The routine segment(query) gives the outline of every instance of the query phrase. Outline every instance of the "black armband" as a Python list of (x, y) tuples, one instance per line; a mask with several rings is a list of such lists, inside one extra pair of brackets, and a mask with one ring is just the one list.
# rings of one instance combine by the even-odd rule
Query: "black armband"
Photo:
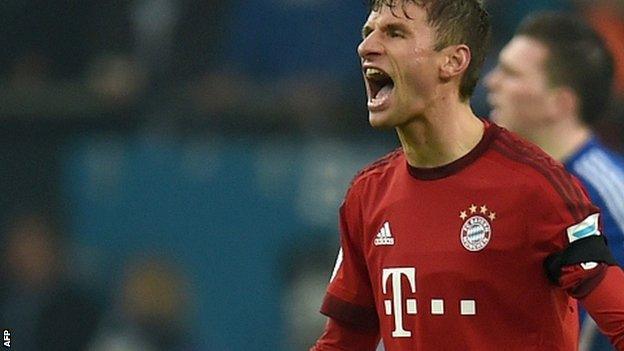
[(605, 263), (608, 265), (618, 265), (613, 257), (606, 243), (606, 239), (602, 236), (593, 235), (588, 237), (575, 241), (570, 244), (563, 250), (552, 254), (547, 257), (544, 262), (544, 267), (549, 280), (555, 284), (558, 284), (562, 267), (587, 262), (594, 262)]

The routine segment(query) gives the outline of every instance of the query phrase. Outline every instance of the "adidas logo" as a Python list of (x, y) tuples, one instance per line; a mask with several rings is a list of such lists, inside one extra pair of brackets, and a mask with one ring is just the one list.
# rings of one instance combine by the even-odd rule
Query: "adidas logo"
[(374, 245), (376, 246), (389, 245), (394, 245), (394, 239), (390, 230), (389, 224), (390, 223), (386, 221), (378, 232), (374, 241)]

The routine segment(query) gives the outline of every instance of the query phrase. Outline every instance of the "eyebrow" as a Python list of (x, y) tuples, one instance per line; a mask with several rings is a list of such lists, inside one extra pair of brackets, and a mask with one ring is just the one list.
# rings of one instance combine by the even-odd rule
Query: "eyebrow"
[[(385, 32), (392, 31), (400, 31), (406, 33), (410, 30), (408, 28), (405, 24), (396, 22), (392, 22), (385, 24), (381, 25), (381, 30)], [(369, 25), (365, 25), (362, 29), (362, 38), (366, 38), (373, 30), (373, 28)]]

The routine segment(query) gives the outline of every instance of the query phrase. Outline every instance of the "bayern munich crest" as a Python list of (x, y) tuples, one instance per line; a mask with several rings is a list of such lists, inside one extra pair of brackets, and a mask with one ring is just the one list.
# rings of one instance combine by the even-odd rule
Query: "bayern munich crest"
[(479, 207), (473, 204), (466, 210), (460, 212), (460, 217), (464, 222), (460, 234), (460, 240), (465, 249), (472, 252), (483, 250), (487, 245), (491, 239), (492, 231), (491, 223), (496, 219), (496, 213), (491, 211), (484, 205)]

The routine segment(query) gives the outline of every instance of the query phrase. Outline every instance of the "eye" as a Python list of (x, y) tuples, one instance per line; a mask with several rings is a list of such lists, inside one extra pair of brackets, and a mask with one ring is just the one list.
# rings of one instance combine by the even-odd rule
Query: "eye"
[(388, 36), (392, 38), (403, 38), (404, 36), (403, 32), (399, 30), (395, 29), (391, 29), (389, 30), (388, 31)]
[(508, 77), (516, 77), (519, 75), (517, 71), (510, 68), (510, 67), (504, 65), (501, 65), (497, 66), (499, 73), (500, 71), (502, 75)]
[(361, 33), (362, 39), (366, 39), (372, 32), (373, 31), (371, 27), (367, 26), (366, 26), (362, 29)]

